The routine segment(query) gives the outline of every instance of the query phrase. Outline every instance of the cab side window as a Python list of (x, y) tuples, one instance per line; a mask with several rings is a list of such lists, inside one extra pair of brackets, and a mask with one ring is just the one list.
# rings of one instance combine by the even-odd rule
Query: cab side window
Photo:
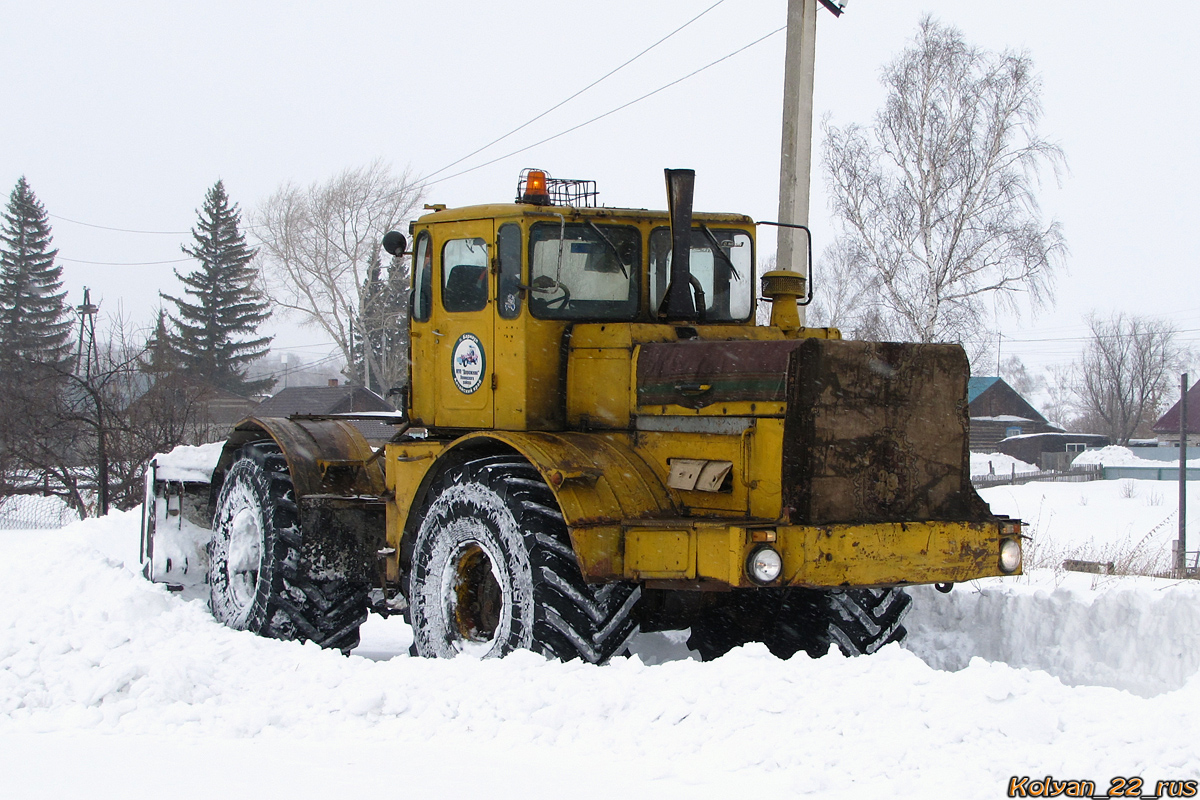
[(488, 249), (485, 241), (480, 238), (448, 240), (442, 249), (442, 305), (447, 312), (463, 312), (480, 311), (486, 307), (488, 298)]
[(432, 305), (432, 249), (430, 245), (430, 235), (426, 230), (418, 235), (415, 248), (413, 265), (414, 269), (413, 300), (412, 316), (415, 321), (429, 321)]
[(500, 270), (498, 300), (500, 316), (506, 319), (514, 319), (519, 316), (522, 304), (520, 285), (522, 260), (521, 255), (521, 228), (515, 224), (505, 224), (498, 230), (498, 250), (500, 262)]

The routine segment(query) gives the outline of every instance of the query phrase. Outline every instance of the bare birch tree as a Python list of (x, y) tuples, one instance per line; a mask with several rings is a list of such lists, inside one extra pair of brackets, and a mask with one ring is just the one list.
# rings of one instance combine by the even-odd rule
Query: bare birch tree
[(1189, 359), (1189, 352), (1177, 342), (1177, 331), (1169, 322), (1118, 313), (1106, 318), (1091, 315), (1088, 320), (1091, 335), (1078, 371), (1078, 394), (1083, 417), (1099, 427), (1118, 444), (1125, 444), (1138, 434), (1149, 435), (1149, 426), (1157, 420), (1171, 396), (1176, 372), (1182, 369)]
[(1037, 129), (1041, 117), (1040, 84), (1028, 54), (984, 51), (966, 44), (959, 31), (926, 16), (910, 46), (881, 71), (888, 98), (871, 127), (850, 124), (839, 128), (826, 121), (823, 159), (833, 210), (844, 228), (836, 250), (844, 291), (855, 300), (853, 314), (862, 321), (840, 320), (848, 329), (883, 327), (888, 337), (925, 342), (942, 341), (979, 342), (995, 308), (1021, 309), (1023, 299), (1034, 309), (1051, 297), (1054, 271), (1066, 248), (1058, 222), (1042, 222), (1035, 194), (1040, 169), (1048, 167), (1057, 175), (1064, 162), (1060, 149), (1040, 136)]
[(1075, 415), (1077, 404), (1075, 389), (1077, 382), (1075, 377), (1078, 367), (1073, 364), (1053, 364), (1045, 368), (1042, 378), (1045, 388), (1045, 400), (1040, 410), (1049, 422), (1068, 430), (1085, 430)]
[[(301, 188), (289, 183), (283, 186), (253, 214), (269, 297), (281, 308), (328, 335), (341, 350), (349, 375), (354, 376), (365, 355), (372, 382), (386, 389), (406, 381), (407, 363), (395, 347), (364, 346), (364, 333), (370, 342), (406, 325), (407, 306), (390, 307), (385, 319), (378, 319), (372, 294), (379, 275), (372, 277), (371, 260), (378, 258), (383, 234), (410, 219), (421, 203), (423, 191), (406, 170), (398, 175), (384, 162), (376, 161), (365, 167), (346, 170), (328, 181)], [(407, 259), (393, 260), (389, 257), (389, 283), (407, 285)]]

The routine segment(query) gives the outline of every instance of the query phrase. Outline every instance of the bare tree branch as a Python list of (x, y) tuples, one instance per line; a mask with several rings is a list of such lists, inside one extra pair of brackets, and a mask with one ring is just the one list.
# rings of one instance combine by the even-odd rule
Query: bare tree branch
[(1177, 342), (1177, 331), (1170, 323), (1118, 312), (1107, 318), (1091, 315), (1088, 319), (1091, 337), (1077, 372), (1076, 390), (1083, 418), (1100, 432), (1109, 435), (1117, 444), (1125, 444), (1136, 435), (1150, 435), (1150, 427), (1162, 413), (1174, 383), (1174, 374), (1186, 364), (1191, 354)]
[(872, 127), (825, 125), (824, 166), (835, 212), (844, 229), (836, 248), (837, 285), (846, 296), (854, 298), (853, 319), (840, 323), (853, 330), (883, 328), (886, 336), (925, 342), (978, 340), (994, 306), (1018, 310), (1023, 304), (1035, 309), (1051, 297), (1054, 271), (1066, 249), (1058, 222), (1041, 222), (1035, 192), (1039, 170), (1048, 165), (1057, 177), (1064, 162), (1060, 149), (1036, 133), (1041, 114), (1040, 87), (1028, 55), (1010, 52), (992, 53), (968, 46), (958, 31), (927, 17), (922, 20), (915, 41), (882, 71), (882, 81), (889, 94)]
[[(378, 160), (365, 167), (347, 170), (323, 183), (315, 183), (304, 190), (291, 184), (284, 185), (259, 208), (254, 216), (262, 257), (265, 282), (276, 305), (300, 317), (301, 321), (320, 329), (338, 345), (350, 370), (366, 353), (371, 371), (385, 388), (403, 383), (407, 366), (402, 359), (384, 359), (375, 348), (361, 346), (361, 337), (385, 326), (405, 327), (406, 319), (370, 320), (367, 313), (371, 261), (378, 257), (382, 235), (412, 217), (420, 205), (424, 189), (406, 171), (396, 176), (389, 166)], [(407, 270), (407, 264), (393, 264), (394, 269)]]

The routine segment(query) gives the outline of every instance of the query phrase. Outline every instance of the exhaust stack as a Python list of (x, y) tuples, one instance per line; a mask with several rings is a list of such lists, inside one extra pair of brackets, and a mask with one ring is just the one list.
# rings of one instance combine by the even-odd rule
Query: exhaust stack
[(690, 256), (691, 244), (691, 232), (695, 171), (690, 169), (665, 169), (668, 199), (668, 207), (672, 236), (672, 262), (668, 286), (659, 313), (669, 320), (693, 320), (698, 317), (691, 290)]

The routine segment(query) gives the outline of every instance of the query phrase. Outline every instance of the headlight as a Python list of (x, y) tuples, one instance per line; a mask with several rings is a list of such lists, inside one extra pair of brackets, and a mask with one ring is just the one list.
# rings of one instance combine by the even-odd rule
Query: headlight
[(748, 562), (748, 571), (751, 578), (761, 584), (770, 584), (778, 578), (782, 570), (782, 557), (777, 551), (769, 547), (763, 547), (754, 551), (751, 555)]
[(1000, 543), (999, 567), (1002, 572), (1009, 574), (1016, 572), (1021, 565), (1021, 548), (1017, 540), (1010, 538), (1003, 538)]

